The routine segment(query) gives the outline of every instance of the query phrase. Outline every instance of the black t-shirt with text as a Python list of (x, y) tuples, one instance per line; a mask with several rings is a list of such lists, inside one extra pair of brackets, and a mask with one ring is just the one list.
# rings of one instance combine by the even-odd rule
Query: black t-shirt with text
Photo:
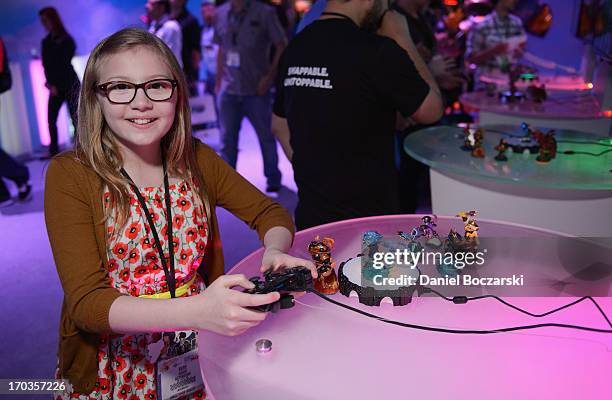
[(349, 218), (398, 213), (398, 182), (394, 152), (394, 134), (396, 111), (407, 117), (418, 109), (429, 92), (429, 87), (419, 74), (407, 53), (392, 40), (360, 29), (351, 20), (334, 18), (315, 21), (296, 36), (287, 47), (280, 62), (274, 113), (287, 119), (290, 131), (290, 142), (294, 152), (292, 161), (299, 199), (296, 211), (296, 223), (299, 229)]

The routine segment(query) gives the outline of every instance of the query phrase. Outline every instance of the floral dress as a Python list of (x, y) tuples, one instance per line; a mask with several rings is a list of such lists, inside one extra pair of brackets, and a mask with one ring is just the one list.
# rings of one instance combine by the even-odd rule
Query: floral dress
[[(135, 194), (130, 191), (130, 212), (127, 223), (120, 231), (116, 230), (114, 218), (110, 217), (106, 225), (108, 273), (112, 286), (122, 293), (133, 296), (150, 295), (168, 291), (166, 279), (146, 216)], [(147, 359), (147, 345), (160, 340), (162, 333), (153, 334), (101, 335), (98, 353), (98, 375), (94, 390), (88, 395), (67, 392), (56, 394), (55, 399), (129, 399), (157, 399), (155, 365)], [(184, 297), (200, 293), (205, 287), (203, 280), (197, 271), (205, 251), (208, 235), (207, 219), (202, 205), (195, 202), (190, 183), (184, 180), (169, 186), (171, 200), (175, 264), (176, 289), (192, 281)], [(154, 221), (165, 256), (168, 257), (165, 193), (162, 186), (140, 189)], [(201, 390), (187, 398), (192, 399), (206, 399), (205, 391)], [(104, 193), (104, 206), (109, 207), (109, 192)]]

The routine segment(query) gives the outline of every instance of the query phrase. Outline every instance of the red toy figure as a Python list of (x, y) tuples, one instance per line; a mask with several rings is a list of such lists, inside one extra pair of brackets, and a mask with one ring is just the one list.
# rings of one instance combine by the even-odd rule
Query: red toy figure
[(499, 152), (498, 153), (494, 158), (495, 160), (500, 161), (507, 161), (508, 159), (504, 153), (505, 153), (509, 146), (506, 140), (502, 138), (497, 146), (494, 149)]
[(540, 146), (538, 158), (537, 156), (536, 160), (537, 162), (542, 163), (547, 163), (551, 160), (556, 157), (557, 147), (557, 143), (555, 137), (555, 130), (551, 130), (544, 134), (538, 130), (534, 135)]
[(326, 237), (321, 240), (317, 235), (309, 245), (308, 249), (319, 273), (319, 275), (314, 284), (314, 288), (320, 293), (328, 295), (337, 293), (339, 289), (338, 281), (335, 270), (334, 271), (335, 265), (331, 256), (331, 250), (334, 245), (334, 240)]
[(483, 144), (484, 134), (484, 130), (480, 127), (474, 134), (474, 138), (475, 140), (472, 151), (471, 153), (472, 157), (480, 158), (484, 158), (485, 154), (485, 152), (482, 146)]

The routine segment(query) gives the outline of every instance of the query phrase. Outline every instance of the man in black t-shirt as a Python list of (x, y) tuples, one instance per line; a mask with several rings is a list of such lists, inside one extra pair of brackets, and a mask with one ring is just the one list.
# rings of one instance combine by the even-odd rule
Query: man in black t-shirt
[[(370, 2), (357, 0), (330, 0), (321, 18), (307, 27), (292, 40), (281, 59), (272, 127), (293, 167), (299, 199), (295, 214), (298, 229), (350, 218), (398, 213), (398, 180), (394, 157), (394, 135), (397, 114), (421, 123), (433, 123), (441, 116), (442, 106), (438, 88), (411, 40), (405, 19), (395, 12), (385, 12), (382, 0)], [(372, 32), (375, 25), (381, 25), (376, 34)]]

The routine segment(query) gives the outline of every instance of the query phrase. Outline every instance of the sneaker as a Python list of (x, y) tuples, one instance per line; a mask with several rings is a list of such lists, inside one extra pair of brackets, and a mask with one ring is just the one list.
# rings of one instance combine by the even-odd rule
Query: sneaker
[(18, 185), (18, 200), (22, 202), (31, 199), (32, 194), (31, 191), (32, 187), (30, 183), (24, 183), (26, 184)]
[(7, 198), (9, 199), (0, 200), (0, 208), (5, 208), (10, 206), (14, 204), (14, 202), (12, 198)]

